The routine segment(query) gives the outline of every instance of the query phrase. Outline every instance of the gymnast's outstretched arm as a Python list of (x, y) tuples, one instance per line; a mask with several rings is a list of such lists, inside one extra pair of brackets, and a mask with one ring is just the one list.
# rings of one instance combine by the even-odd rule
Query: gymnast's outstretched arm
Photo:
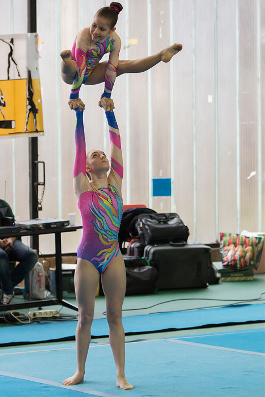
[(91, 190), (90, 184), (86, 175), (86, 146), (84, 130), (83, 119), (83, 110), (80, 111), (78, 108), (75, 110), (76, 114), (76, 126), (75, 135), (76, 155), (75, 159), (73, 175), (74, 179), (74, 190), (77, 197), (82, 193), (87, 190)]
[(111, 171), (109, 177), (111, 185), (112, 184), (116, 186), (121, 196), (121, 188), (123, 176), (123, 161), (120, 135), (118, 125), (116, 121), (115, 116), (113, 110), (105, 112), (109, 127), (109, 131), (111, 147)]

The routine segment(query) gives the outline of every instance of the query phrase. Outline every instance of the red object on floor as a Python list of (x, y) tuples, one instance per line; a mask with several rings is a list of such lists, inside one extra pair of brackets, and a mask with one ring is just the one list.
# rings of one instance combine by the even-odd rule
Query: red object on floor
[(127, 204), (129, 205), (124, 205), (123, 208), (124, 211), (129, 209), (138, 208), (146, 208), (146, 205), (142, 204)]

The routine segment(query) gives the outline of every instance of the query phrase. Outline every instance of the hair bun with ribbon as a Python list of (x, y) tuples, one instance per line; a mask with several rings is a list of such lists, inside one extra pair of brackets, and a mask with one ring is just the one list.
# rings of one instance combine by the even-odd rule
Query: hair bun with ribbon
[(119, 12), (122, 11), (123, 7), (120, 3), (116, 2), (112, 2), (110, 5), (110, 8), (113, 8), (117, 13), (117, 14), (121, 13)]

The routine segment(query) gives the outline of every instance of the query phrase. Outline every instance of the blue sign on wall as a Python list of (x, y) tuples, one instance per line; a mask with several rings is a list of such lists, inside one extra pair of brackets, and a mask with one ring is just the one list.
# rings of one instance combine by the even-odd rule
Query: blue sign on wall
[(171, 178), (153, 178), (153, 188), (152, 195), (155, 196), (171, 196)]

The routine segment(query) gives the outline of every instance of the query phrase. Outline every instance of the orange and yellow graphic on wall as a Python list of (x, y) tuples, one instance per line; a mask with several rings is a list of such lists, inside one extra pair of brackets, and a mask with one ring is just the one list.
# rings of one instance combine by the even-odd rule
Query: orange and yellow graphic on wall
[(44, 130), (43, 125), (43, 118), (40, 80), (38, 70), (38, 58), (39, 56), (37, 47), (35, 34), (26, 34), (24, 35), (10, 35), (0, 36), (0, 57), (1, 61), (0, 66), (0, 137), (13, 136), (24, 136), (22, 135), (32, 136), (43, 135)]

